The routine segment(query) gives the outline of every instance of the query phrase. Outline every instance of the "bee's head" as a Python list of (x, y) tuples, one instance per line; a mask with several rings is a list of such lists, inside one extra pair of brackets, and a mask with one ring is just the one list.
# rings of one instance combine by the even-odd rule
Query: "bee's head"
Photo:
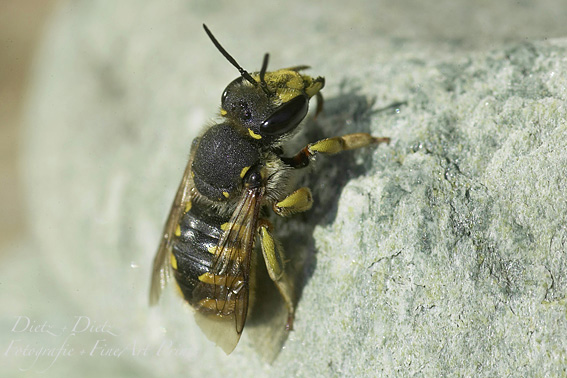
[(266, 72), (268, 63), (269, 55), (265, 54), (261, 70), (251, 75), (246, 71), (226, 52), (205, 25), (203, 25), (211, 40), (227, 60), (239, 70), (241, 76), (230, 83), (223, 92), (221, 100), (221, 115), (227, 118), (234, 124), (246, 129), (250, 137), (265, 145), (270, 145), (282, 139), (291, 134), (307, 114), (309, 99), (313, 96), (321, 97), (319, 91), (324, 87), (324, 78), (318, 77), (314, 79), (309, 76), (300, 74), (299, 71), (308, 67), (302, 66), (270, 72)]

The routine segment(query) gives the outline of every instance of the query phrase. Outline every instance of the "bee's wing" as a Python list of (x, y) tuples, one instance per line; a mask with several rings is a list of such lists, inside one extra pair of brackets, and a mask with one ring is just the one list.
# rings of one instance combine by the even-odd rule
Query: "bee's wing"
[(162, 239), (155, 257), (153, 264), (149, 301), (151, 306), (157, 304), (161, 293), (168, 281), (171, 274), (170, 270), (169, 259), (171, 252), (171, 239), (173, 235), (185, 208), (186, 204), (190, 202), (191, 182), (190, 176), (191, 168), (191, 159), (186, 168), (182, 179), (178, 189), (167, 220), (162, 235)]
[(196, 320), (207, 337), (218, 345), (228, 354), (234, 349), (241, 335), (246, 319), (248, 307), (250, 262), (260, 208), (264, 192), (263, 188), (245, 189), (240, 200), (221, 237), (215, 251), (215, 255), (211, 271), (200, 277), (200, 282), (193, 292), (193, 296), (196, 301)]

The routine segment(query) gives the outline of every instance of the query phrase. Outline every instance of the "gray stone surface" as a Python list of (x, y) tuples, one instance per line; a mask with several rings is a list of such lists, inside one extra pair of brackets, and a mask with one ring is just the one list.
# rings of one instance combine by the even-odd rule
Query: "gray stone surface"
[[(1, 301), (6, 305), (1, 319), (2, 357), (8, 376), (43, 372), (52, 376), (81, 371), (82, 376), (202, 376), (211, 371), (222, 376), (513, 376), (528, 377), (565, 375), (567, 341), (566, 298), (567, 208), (566, 39), (546, 39), (567, 35), (563, 22), (567, 7), (555, 1), (524, 2), (439, 2), (428, 8), (409, 1), (389, 5), (371, 1), (310, 3), (288, 2), (285, 7), (252, 2), (214, 6), (204, 2), (95, 2), (65, 4), (55, 16), (40, 54), (26, 114), (28, 123), (23, 153), (31, 236), (14, 249), (2, 267)], [(156, 310), (146, 307), (150, 266), (166, 213), (185, 165), (190, 141), (217, 111), (221, 92), (237, 72), (216, 52), (201, 30), (203, 20), (245, 68), (256, 70), (265, 51), (272, 52), (271, 68), (303, 64), (327, 78), (325, 111), (316, 121), (308, 120), (294, 147), (321, 137), (359, 131), (392, 137), (392, 144), (321, 159), (304, 181), (313, 189), (317, 206), (307, 214), (276, 223), (301, 289), (294, 331), (279, 352), (281, 317), (267, 287), (264, 304), (252, 314), (251, 323), (235, 352), (228, 357), (207, 341), (171, 289)], [(22, 356), (25, 344), (37, 349), (74, 348), (67, 356)], [(24, 332), (25, 318), (16, 326), (18, 315), (52, 326), (51, 332)]]

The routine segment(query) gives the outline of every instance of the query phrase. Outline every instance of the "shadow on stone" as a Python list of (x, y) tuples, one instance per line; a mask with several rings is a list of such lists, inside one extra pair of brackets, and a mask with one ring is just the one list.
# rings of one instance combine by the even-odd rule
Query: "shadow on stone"
[[(369, 147), (358, 151), (347, 151), (334, 156), (318, 156), (310, 166), (302, 170), (298, 186), (308, 186), (313, 194), (314, 202), (312, 210), (284, 219), (271, 214), (270, 219), (274, 225), (276, 235), (283, 246), (287, 260), (287, 272), (293, 277), (295, 284), (296, 306), (300, 303), (303, 289), (313, 274), (317, 265), (316, 250), (313, 233), (316, 226), (325, 226), (333, 223), (337, 212), (337, 203), (343, 188), (350, 180), (366, 173), (371, 168), (373, 148)], [(374, 108), (375, 100), (359, 93), (359, 88), (346, 89), (342, 86), (339, 96), (325, 100), (324, 109), (317, 119), (310, 118), (303, 126), (302, 130), (285, 147), (286, 155), (292, 155), (309, 143), (329, 137), (358, 132), (370, 132), (371, 117), (377, 113), (394, 111), (403, 104), (397, 103), (381, 108)], [(247, 330), (258, 352), (266, 361), (273, 361), (279, 353), (288, 335), (284, 328), (287, 316), (285, 305), (275, 286), (269, 277), (261, 254), (258, 250), (254, 257), (256, 277), (253, 282), (255, 289), (255, 302), (251, 308), (247, 325)], [(307, 325), (301, 323), (301, 317), (296, 317), (295, 329), (299, 330)]]

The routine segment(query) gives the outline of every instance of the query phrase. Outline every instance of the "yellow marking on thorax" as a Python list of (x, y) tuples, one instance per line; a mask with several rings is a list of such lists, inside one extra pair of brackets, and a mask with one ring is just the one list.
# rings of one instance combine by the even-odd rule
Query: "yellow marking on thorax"
[(221, 116), (226, 116), (227, 112), (226, 110), (222, 109), (220, 111)]
[(185, 213), (189, 212), (191, 210), (192, 206), (192, 202), (190, 201), (186, 203), (185, 208)]
[(255, 139), (259, 139), (258, 140), (262, 138), (262, 136), (253, 132), (251, 129), (248, 129), (248, 131), (251, 137)]
[(212, 245), (214, 246), (209, 246), (207, 249), (208, 252), (212, 254), (215, 254), (217, 247), (218, 246)]
[(241, 171), (240, 176), (242, 178), (244, 178), (245, 175), (250, 168), (250, 166), (246, 166), (248, 167), (244, 167)]
[(229, 198), (229, 193), (225, 191), (222, 192), (222, 193), (225, 198)]
[(179, 237), (181, 234), (180, 226), (179, 223), (176, 227), (175, 232), (175, 236)]

